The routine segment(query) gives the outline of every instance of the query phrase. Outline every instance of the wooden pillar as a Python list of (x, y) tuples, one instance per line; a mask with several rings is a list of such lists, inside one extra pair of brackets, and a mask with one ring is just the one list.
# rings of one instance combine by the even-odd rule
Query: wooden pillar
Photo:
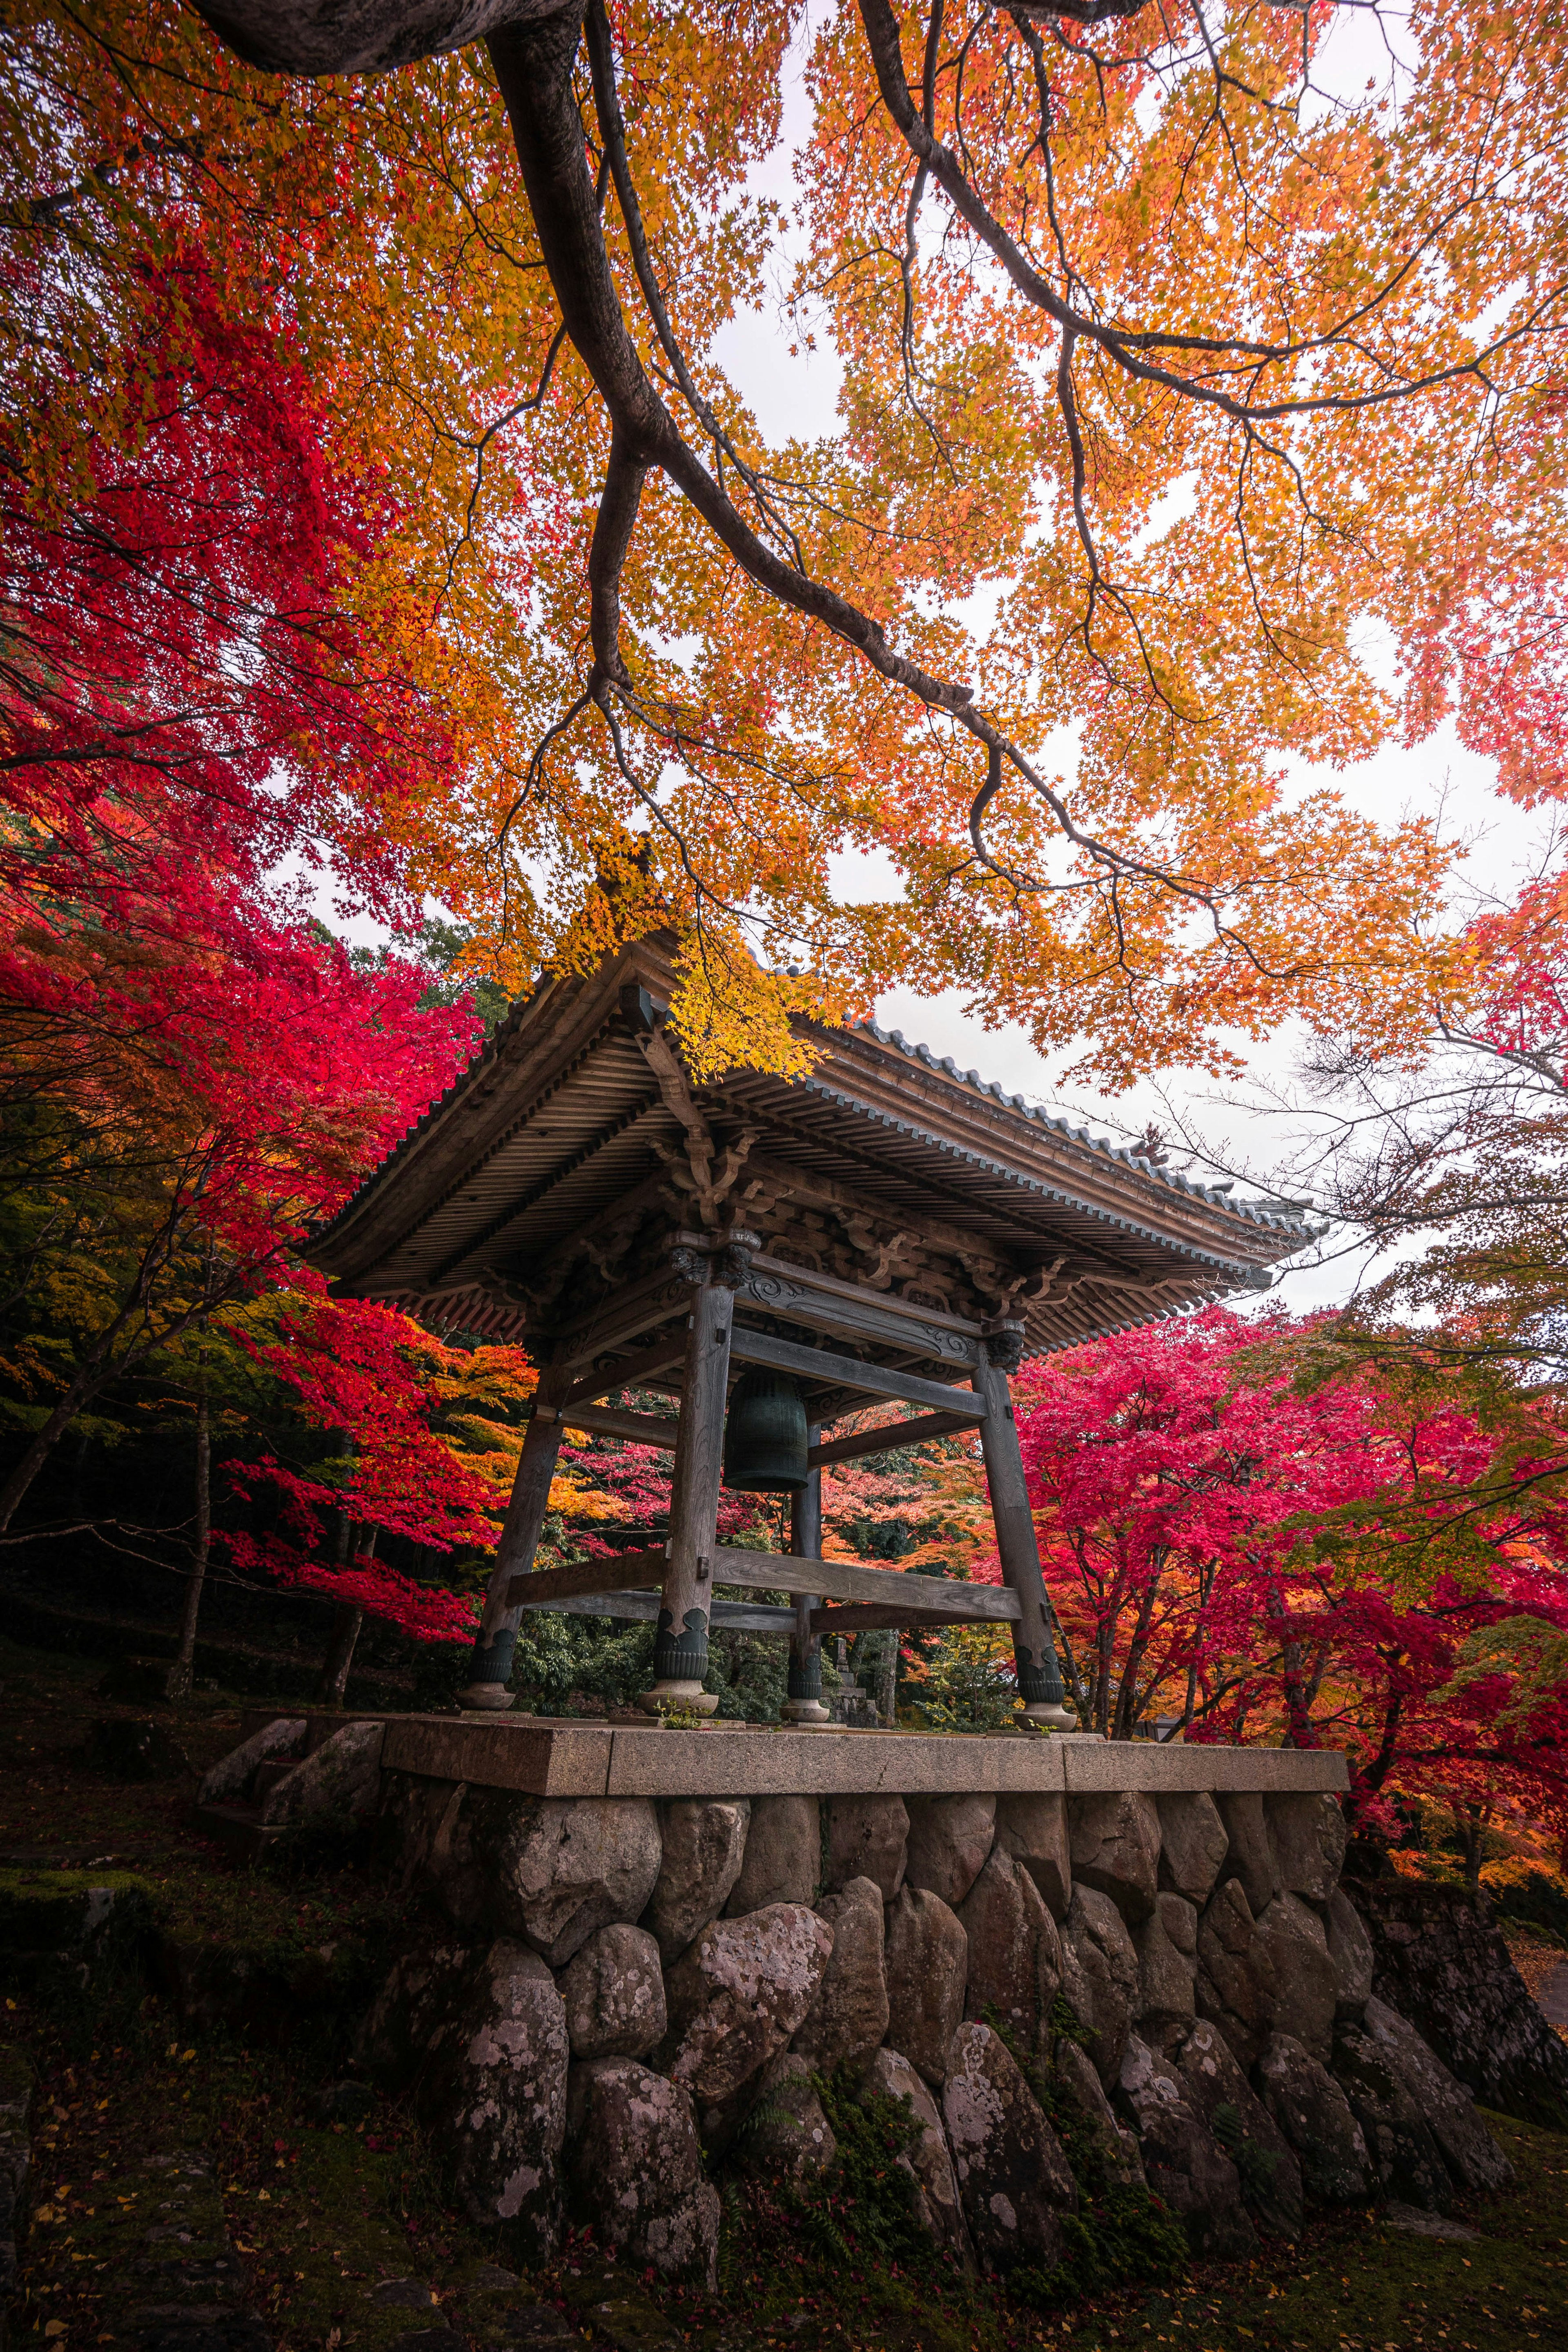
[(483, 1614), (470, 1659), (468, 1683), (458, 1703), (468, 1708), (506, 1708), (513, 1702), (508, 1686), (522, 1609), (508, 1605), (507, 1595), (512, 1577), (531, 1570), (564, 1431), (556, 1411), (572, 1378), (562, 1367), (542, 1371), (488, 1587)]
[(684, 1367), (682, 1400), (673, 1469), (668, 1561), (655, 1643), (655, 1684), (639, 1703), (651, 1714), (689, 1707), (707, 1715), (716, 1709), (717, 1698), (701, 1691), (706, 1670), (734, 1297), (731, 1288), (706, 1281), (692, 1290)]
[(983, 1340), (972, 1386), (986, 1405), (986, 1419), (981, 1425), (982, 1444), (1004, 1580), (1019, 1600), (1021, 1615), (1014, 1629), (1016, 1675), (1025, 1717), (1047, 1728), (1077, 1730), (1078, 1718), (1065, 1704), (1049, 1600), (1045, 1588), (1006, 1371), (988, 1360), (988, 1343)]
[[(818, 1595), (795, 1595), (795, 1626), (791, 1641), (786, 1701), (782, 1711), (783, 1719), (797, 1727), (812, 1727), (830, 1722), (829, 1711), (822, 1702), (820, 1636), (812, 1632), (811, 1612), (818, 1604)], [(791, 1552), (796, 1558), (820, 1559), (822, 1528), (820, 1468), (812, 1469), (805, 1486), (792, 1497)], [(815, 1447), (821, 1443), (821, 1426), (814, 1424), (807, 1427), (807, 1447)]]

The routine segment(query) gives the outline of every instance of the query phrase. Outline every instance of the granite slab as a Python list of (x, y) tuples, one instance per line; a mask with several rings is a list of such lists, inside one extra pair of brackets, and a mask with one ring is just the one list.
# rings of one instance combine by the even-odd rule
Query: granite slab
[(1340, 1792), (1349, 1783), (1342, 1752), (1108, 1741), (1089, 1735), (939, 1734), (832, 1727), (809, 1731), (722, 1726), (686, 1730), (517, 1715), (388, 1715), (382, 1759), (384, 1769), (551, 1797), (647, 1796), (657, 1797), (868, 1794), (1177, 1792)]
[(389, 1717), (382, 1756), (383, 1769), (550, 1797), (598, 1797), (606, 1794), (614, 1732), (608, 1725), (506, 1716), (477, 1718), (473, 1715)]

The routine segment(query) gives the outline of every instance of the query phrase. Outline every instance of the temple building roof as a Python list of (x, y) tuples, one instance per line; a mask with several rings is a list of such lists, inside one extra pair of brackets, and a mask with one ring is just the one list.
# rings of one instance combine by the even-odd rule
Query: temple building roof
[(707, 1085), (689, 1081), (660, 1024), (674, 985), (673, 939), (664, 934), (633, 943), (586, 977), (547, 978), (515, 1005), (471, 1064), (311, 1241), (309, 1255), (349, 1294), (393, 1301), (437, 1328), (540, 1344), (644, 1276), (680, 1227), (750, 1233), (763, 1267), (811, 1269), (823, 1284), (872, 1288), (895, 1307), (968, 1328), (1004, 1318), (1023, 1322), (1025, 1353), (1053, 1349), (1270, 1282), (1269, 1269), (1310, 1238), (1300, 1208), (1233, 1197), (1091, 1134), (869, 1022), (837, 1029), (798, 1024), (820, 1049), (810, 1075), (794, 1079), (742, 1069)]

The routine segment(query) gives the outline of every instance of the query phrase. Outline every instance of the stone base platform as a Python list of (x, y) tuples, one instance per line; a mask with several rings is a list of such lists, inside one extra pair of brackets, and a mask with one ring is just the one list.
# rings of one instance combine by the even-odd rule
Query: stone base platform
[(1142, 1792), (1336, 1793), (1348, 1785), (1342, 1752), (1114, 1741), (1084, 1735), (910, 1733), (833, 1727), (809, 1731), (719, 1726), (686, 1730), (510, 1715), (502, 1718), (432, 1715), (310, 1717), (304, 1752), (314, 1753), (328, 1735), (350, 1724), (383, 1720), (382, 1769), (547, 1797), (748, 1797), (779, 1795)]

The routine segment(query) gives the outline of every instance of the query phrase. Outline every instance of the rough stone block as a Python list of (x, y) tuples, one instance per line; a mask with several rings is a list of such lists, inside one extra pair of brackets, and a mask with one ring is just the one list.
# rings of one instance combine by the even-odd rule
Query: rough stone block
[(562, 1966), (598, 1927), (639, 1919), (659, 1875), (661, 1843), (657, 1810), (649, 1799), (552, 1800), (469, 1789), (451, 1843), (454, 1864), (468, 1885), (478, 1873), (500, 1926), (533, 1944), (553, 1968)]
[(740, 1916), (781, 1902), (812, 1904), (816, 1899), (822, 1871), (822, 1838), (818, 1799), (805, 1795), (772, 1795), (752, 1799), (742, 1868), (725, 1905), (727, 1916)]
[(296, 1822), (321, 1811), (365, 1814), (376, 1810), (380, 1794), (379, 1780), (384, 1725), (377, 1720), (348, 1724), (276, 1783), (263, 1802), (259, 1818), (266, 1827)]
[(1289, 2140), (1254, 2093), (1224, 2037), (1209, 2021), (1196, 2022), (1172, 2057), (1190, 2102), (1237, 2168), (1244, 2200), (1258, 2225), (1273, 2236), (1293, 2240), (1300, 2236), (1303, 2219), (1302, 2170)]
[(963, 2263), (973, 2261), (953, 2162), (935, 2099), (913, 2064), (898, 2052), (884, 2047), (876, 2052), (860, 2095), (866, 2099), (876, 2095), (910, 2107), (920, 2132), (896, 2161), (914, 2177), (920, 2195), (919, 2219), (937, 2246)]
[(444, 2032), (482, 1955), (475, 1948), (460, 1942), (441, 1940), (424, 1942), (397, 1957), (355, 2032), (353, 2046), (354, 2063), (389, 2089), (402, 2092), (413, 2082), (439, 2031)]
[(573, 2055), (579, 2060), (644, 2056), (663, 2039), (668, 2021), (659, 1950), (654, 1937), (640, 1927), (616, 1922), (590, 1935), (557, 1979), (564, 2003)]
[(832, 1950), (832, 1931), (826, 1921), (803, 1906), (775, 1905), (740, 1919), (717, 1922), (699, 1937), (665, 1978), (669, 2026), (658, 2053), (658, 2063), (692, 2092), (705, 2144), (722, 2145), (742, 2112), (742, 2093), (797, 2032), (815, 1999)]
[(1363, 2204), (1372, 2197), (1376, 2184), (1364, 2137), (1341, 2086), (1293, 2036), (1276, 2032), (1266, 2043), (1255, 2069), (1260, 2099), (1298, 2156), (1305, 2194), (1316, 2203), (1331, 2206)]
[(1139, 1925), (1153, 1912), (1161, 1844), (1160, 1820), (1152, 1799), (1132, 1790), (1069, 1799), (1068, 1810), (1074, 1882), (1109, 1896), (1130, 1927)]
[(1377, 1996), (1415, 2025), (1429, 2047), (1484, 2105), (1561, 2131), (1568, 2123), (1568, 2045), (1552, 2030), (1521, 1979), (1485, 1897), (1392, 1875), (1374, 1881), (1357, 1881), (1349, 1891), (1373, 1943)]
[(488, 1904), (488, 1890), (479, 1876), (468, 1887), (458, 1883), (460, 1873), (452, 1853), (452, 1838), (467, 1792), (464, 1784), (384, 1770), (376, 1833), (379, 1854), (401, 1893), (435, 1895), (456, 1926), (477, 1928)]
[(1216, 1801), (1229, 1844), (1222, 1871), (1223, 1878), (1240, 1880), (1251, 1914), (1255, 1919), (1282, 1889), (1268, 1834), (1262, 1797), (1257, 1793), (1221, 1794)]
[(1132, 2036), (1127, 2045), (1113, 2102), (1137, 2137), (1147, 2185), (1184, 2229), (1194, 2252), (1203, 2259), (1247, 2259), (1257, 2252), (1257, 2237), (1243, 2204), (1239, 2175), (1192, 2105), (1174, 2069), (1140, 2039)]
[(570, 2168), (574, 2204), (601, 2246), (667, 2278), (692, 2277), (713, 2289), (721, 2209), (718, 2194), (705, 2178), (690, 2095), (686, 2089), (630, 2059), (604, 2057), (573, 2067), (569, 2086)]
[(1095, 2068), (1081, 2045), (1065, 2035), (1058, 2038), (1053, 2061), (1057, 2095), (1073, 2112), (1106, 2180), (1113, 2185), (1141, 2188), (1146, 2185), (1137, 2139), (1115, 2116)]
[(994, 1846), (956, 1915), (967, 1938), (968, 1976), (963, 2011), (970, 2019), (986, 2021), (988, 2011), (1015, 2037), (1018, 2046), (1031, 2054), (1042, 2047), (1062, 1978), (1062, 1955), (1059, 1933), (1031, 1876), (998, 1846)]
[(943, 2080), (954, 2032), (963, 2017), (968, 1963), (967, 1937), (954, 1912), (939, 1898), (921, 1889), (903, 1888), (888, 1912), (884, 1964), (889, 2008), (888, 2036), (890, 2045), (910, 2062), (927, 2081), (939, 2087)]
[(306, 1717), (279, 1717), (258, 1729), (213, 1766), (199, 1783), (198, 1803), (237, 1802), (248, 1796), (251, 1779), (258, 1764), (295, 1748), (304, 1738), (307, 1727)]
[(1365, 2030), (1421, 2109), (1456, 2184), (1464, 2191), (1490, 2191), (1507, 2186), (1513, 2177), (1510, 2165), (1477, 2114), (1473, 2095), (1452, 2075), (1409, 2022), (1375, 1997), (1366, 2002)]
[(889, 2005), (884, 1969), (884, 1912), (879, 1891), (870, 1879), (854, 1879), (840, 1892), (821, 1896), (818, 1908), (833, 1933), (833, 1948), (816, 1997), (793, 2041), (794, 2051), (826, 2076), (841, 2066), (858, 2067), (868, 2063), (888, 2032)]
[(745, 1800), (675, 1800), (658, 1807), (662, 1860), (642, 1923), (655, 1937), (665, 1963), (672, 1963), (701, 1930), (720, 1916), (741, 1872), (750, 1814), (750, 1801)]
[(1163, 1892), (1158, 1896), (1155, 1911), (1135, 1934), (1140, 1979), (1138, 2013), (1142, 2038), (1164, 2043), (1167, 2029), (1189, 2027), (1195, 2014), (1196, 1942), (1197, 1915), (1192, 1904), (1177, 1894)]
[(1117, 2079), (1140, 1993), (1138, 1955), (1121, 1916), (1110, 1897), (1088, 1886), (1075, 1885), (1063, 1937), (1063, 1994), (1088, 2039), (1088, 2052), (1102, 2082), (1108, 2086)]
[(1065, 1797), (1048, 1794), (1005, 1794), (998, 1797), (994, 1820), (995, 1843), (1028, 1873), (1055, 1919), (1066, 1918), (1071, 1894), (1071, 1865)]
[(957, 2028), (946, 2064), (942, 2105), (966, 2219), (980, 2260), (1004, 2274), (1021, 2264), (1049, 2268), (1062, 2259), (1065, 2247), (1064, 2218), (1077, 2210), (1077, 2189), (1061, 2145), (1018, 2068), (995, 2032), (982, 2023), (967, 2022)]
[(805, 2058), (788, 2051), (770, 2063), (759, 2080), (757, 2093), (744, 2136), (742, 2157), (746, 2168), (798, 2189), (824, 2176), (837, 2158), (837, 2145), (813, 2083), (815, 2069)]
[(994, 1841), (996, 1799), (992, 1795), (964, 1794), (951, 1796), (912, 1798), (908, 1803), (909, 1823), (906, 1854), (906, 1883), (933, 1894), (956, 1910), (963, 1901), (985, 1863)]
[(830, 1890), (837, 1890), (856, 1877), (869, 1877), (878, 1886), (885, 1903), (893, 1900), (904, 1881), (910, 1815), (900, 1796), (832, 1797), (825, 1806), (823, 1884)]
[(1452, 2200), (1453, 2187), (1444, 2158), (1415, 2094), (1394, 2061), (1396, 2053), (1387, 2042), (1380, 2043), (1364, 2024), (1343, 2022), (1336, 2030), (1332, 2071), (1362, 2130), (1373, 2168), (1384, 2195), (1428, 2210), (1446, 2211)]
[(1259, 1939), (1241, 1881), (1230, 1878), (1220, 1885), (1201, 1916), (1198, 1928), (1196, 1999), (1199, 2013), (1217, 2022), (1244, 2067), (1254, 2063), (1277, 2021), (1278, 1983), (1271, 1949)]
[(1332, 1797), (1300, 1793), (1273, 1793), (1265, 1797), (1265, 1819), (1278, 1874), (1285, 1890), (1312, 1902), (1326, 1902), (1338, 1885), (1347, 1842), (1347, 1830), (1343, 1811)]
[(1157, 1805), (1161, 1833), (1159, 1885), (1201, 1907), (1207, 1902), (1226, 1859), (1229, 1843), (1215, 1799), (1206, 1790), (1159, 1796)]
[(1272, 1959), (1277, 1989), (1277, 2017), (1320, 2063), (1326, 2064), (1331, 2054), (1339, 1979), (1321, 1920), (1299, 1896), (1282, 1892), (1257, 1919), (1257, 1937)]
[(1343, 1891), (1336, 1888), (1323, 1907), (1328, 1947), (1334, 1971), (1337, 2018), (1354, 2021), (1361, 2019), (1373, 1987), (1374, 1960), (1371, 1938), (1359, 1913)]
[(453, 2008), (433, 2029), (428, 2059), (416, 2091), (416, 2110), (450, 2180), (459, 2206), (476, 2224), (510, 2223), (533, 2261), (546, 2262), (558, 2243), (562, 2201), (558, 2163), (565, 2132), (569, 2046), (563, 2002), (548, 1969), (534, 1951), (504, 1939), (487, 1951)]

